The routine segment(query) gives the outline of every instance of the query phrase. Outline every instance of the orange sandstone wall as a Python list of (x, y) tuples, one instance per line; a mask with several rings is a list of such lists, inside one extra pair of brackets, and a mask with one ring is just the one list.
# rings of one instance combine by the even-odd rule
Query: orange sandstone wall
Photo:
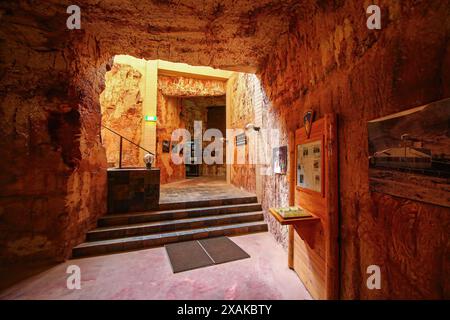
[[(231, 105), (229, 109), (230, 111), (230, 129), (240, 129), (245, 130), (246, 124), (255, 122), (255, 101), (254, 101), (251, 89), (253, 87), (254, 75), (242, 73), (238, 73), (228, 81), (231, 81)], [(235, 137), (228, 137), (229, 143), (234, 144), (234, 153), (233, 164), (231, 167), (231, 183), (250, 192), (256, 192), (256, 166), (249, 164), (249, 144), (240, 146), (235, 146)], [(237, 159), (239, 151), (245, 154), (245, 164), (238, 164)]]
[(0, 265), (48, 260), (63, 260), (71, 254), (71, 247), (83, 241), (86, 231), (94, 226), (98, 217), (106, 212), (106, 156), (100, 141), (100, 109), (98, 98), (103, 88), (103, 80), (109, 58), (100, 54), (94, 38), (82, 32), (71, 32), (66, 29), (52, 26), (65, 26), (65, 6), (42, 7), (38, 4), (29, 8), (25, 3), (2, 3), (2, 17), (0, 21), (0, 67), (2, 71), (0, 89)]
[[(268, 212), (268, 208), (276, 206), (286, 206), (290, 203), (288, 198), (289, 192), (286, 175), (273, 175), (272, 160), (273, 148), (288, 144), (286, 129), (278, 126), (280, 115), (278, 111), (272, 108), (270, 101), (266, 95), (264, 89), (257, 76), (253, 74), (239, 73), (230, 79), (232, 91), (230, 123), (232, 129), (245, 129), (246, 124), (251, 123), (261, 127), (261, 132), (250, 130), (245, 131), (248, 138), (248, 145), (235, 147), (234, 152), (234, 163), (231, 167), (231, 183), (238, 187), (257, 194), (265, 210), (264, 215), (270, 231), (277, 241), (287, 248), (288, 228), (279, 224)], [(257, 165), (251, 163), (249, 158), (250, 152), (260, 155)], [(245, 153), (245, 164), (236, 163), (238, 151)], [(278, 136), (271, 129), (281, 130)], [(256, 149), (253, 149), (252, 143), (257, 143)], [(230, 139), (230, 143), (235, 143), (234, 139)]]
[[(291, 25), (289, 33), (279, 41), (276, 49), (270, 54), (259, 74), (270, 103), (264, 127), (279, 128), (283, 133), (281, 140), (287, 141), (287, 132), (301, 126), (303, 112), (310, 108), (316, 111), (318, 119), (328, 112), (337, 112), (339, 119), (340, 237), (341, 297), (346, 299), (403, 298), (450, 298), (449, 228), (450, 224), (450, 209), (437, 206), (370, 192), (368, 184), (368, 141), (366, 121), (450, 96), (450, 77), (449, 10), (447, 1), (379, 1), (382, 11), (382, 31), (371, 31), (366, 28), (365, 8), (360, 1), (346, 1), (330, 6), (308, 5)], [(264, 185), (264, 197), (270, 200), (276, 189), (279, 194), (264, 206), (283, 204), (288, 182), (275, 177), (268, 177)], [(367, 278), (366, 267), (373, 264), (380, 265), (382, 274), (381, 290), (368, 290), (365, 284)]]
[(158, 92), (158, 101), (157, 114), (158, 120), (156, 132), (156, 161), (155, 166), (160, 168), (160, 183), (163, 184), (179, 180), (185, 178), (185, 170), (184, 165), (175, 165), (171, 159), (171, 143), (169, 153), (162, 153), (162, 142), (165, 140), (171, 142), (172, 131), (178, 128), (186, 128), (181, 113), (181, 99), (176, 97), (171, 97), (163, 95), (159, 89)]
[(168, 76), (160, 75), (158, 78), (158, 87), (163, 95), (169, 96), (184, 97), (209, 97), (220, 96), (225, 95), (226, 91), (226, 82), (224, 81), (209, 79), (201, 79), (191, 78), (179, 76)]
[[(137, 144), (140, 145), (142, 130), (143, 114), (142, 107), (145, 82), (140, 72), (129, 65), (119, 64), (115, 63), (110, 71), (105, 74), (105, 89), (100, 96), (100, 101), (102, 113), (102, 125), (106, 126), (111, 129)], [(106, 155), (109, 166), (113, 167), (117, 167), (119, 163), (120, 138), (105, 128), (102, 128), (102, 143), (106, 151)], [(143, 162), (140, 158), (140, 149), (123, 139), (122, 150), (122, 166), (143, 166)]]

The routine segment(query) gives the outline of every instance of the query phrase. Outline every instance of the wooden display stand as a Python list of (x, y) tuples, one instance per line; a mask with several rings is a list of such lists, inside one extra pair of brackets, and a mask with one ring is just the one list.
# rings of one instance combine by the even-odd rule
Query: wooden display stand
[[(299, 206), (311, 213), (313, 217), (309, 219), (283, 219), (274, 215), (280, 223), (290, 225), (289, 232), (289, 265), (299, 276), (304, 284), (315, 299), (339, 299), (339, 256), (338, 233), (338, 168), (337, 123), (335, 114), (327, 114), (321, 119), (312, 123), (310, 135), (308, 138), (303, 127), (289, 134), (289, 164), (290, 206)], [(299, 151), (307, 143), (321, 144), (320, 167), (314, 170), (320, 171), (319, 178), (320, 188), (316, 186), (320, 191), (301, 186), (304, 177), (298, 178), (301, 166), (298, 161)]]
[(293, 226), (294, 230), (296, 230), (300, 237), (312, 248), (314, 248), (314, 243), (315, 233), (317, 232), (320, 225), (320, 218), (312, 214), (311, 213), (312, 217), (308, 217), (283, 218), (274, 208), (270, 208), (269, 211), (281, 225), (286, 225)]

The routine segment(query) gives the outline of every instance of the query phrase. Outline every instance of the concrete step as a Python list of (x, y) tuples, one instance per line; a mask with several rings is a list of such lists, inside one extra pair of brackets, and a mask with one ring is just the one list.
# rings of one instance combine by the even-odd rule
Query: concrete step
[(267, 224), (263, 221), (258, 221), (254, 222), (250, 222), (203, 228), (187, 230), (175, 232), (152, 234), (143, 236), (129, 237), (105, 240), (88, 242), (83, 243), (73, 249), (73, 257), (79, 257), (106, 254), (116, 252), (142, 249), (160, 246), (170, 243), (221, 236), (232, 236), (256, 232), (262, 232), (268, 230)]
[(101, 227), (88, 232), (87, 235), (87, 241), (94, 241), (126, 237), (152, 234), (157, 233), (177, 231), (200, 228), (218, 226), (223, 225), (249, 222), (254, 221), (260, 221), (264, 219), (263, 213), (260, 211), (258, 212), (248, 212), (227, 214), (203, 216), (192, 218), (188, 218), (172, 220), (168, 220), (116, 226), (108, 227)]
[(224, 198), (220, 199), (200, 200), (196, 200), (179, 202), (173, 201), (175, 202), (160, 202), (159, 206), (159, 210), (173, 210), (180, 209), (195, 208), (215, 206), (234, 205), (240, 204), (257, 203), (257, 196), (241, 196), (243, 197)]
[(132, 213), (122, 214), (109, 214), (100, 218), (98, 221), (98, 226), (103, 227), (134, 224), (170, 220), (176, 220), (186, 218), (204, 217), (206, 216), (228, 214), (247, 212), (253, 212), (262, 210), (261, 204), (257, 203), (247, 203), (249, 204), (226, 205), (198, 208), (192, 208), (172, 210), (168, 210), (149, 212)]

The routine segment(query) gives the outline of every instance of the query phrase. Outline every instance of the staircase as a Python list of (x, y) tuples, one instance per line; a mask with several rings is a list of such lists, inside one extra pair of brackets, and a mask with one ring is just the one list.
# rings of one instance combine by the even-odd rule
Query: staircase
[(117, 252), (142, 249), (161, 246), (169, 243), (220, 236), (232, 236), (255, 232), (268, 231), (267, 225), (264, 221), (261, 205), (255, 196), (245, 196), (232, 198), (172, 203), (161, 203), (158, 211), (118, 214), (109, 214), (99, 219), (97, 228), (87, 233), (86, 241), (73, 249), (73, 257), (80, 257), (107, 254)]

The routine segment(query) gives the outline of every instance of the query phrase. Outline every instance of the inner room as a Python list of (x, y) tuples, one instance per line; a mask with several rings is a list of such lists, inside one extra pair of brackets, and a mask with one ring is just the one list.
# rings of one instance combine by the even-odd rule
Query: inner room
[[(163, 61), (147, 61), (124, 55), (115, 56), (112, 68), (106, 75), (105, 88), (100, 97), (102, 112), (102, 142), (106, 150), (107, 160), (110, 167), (118, 167), (120, 155), (120, 136), (123, 136), (121, 166), (127, 167), (144, 166), (142, 158), (145, 148), (154, 153), (156, 160), (155, 166), (161, 169), (161, 185), (193, 177), (210, 177), (214, 179), (226, 179), (226, 168), (225, 164), (226, 148), (224, 144), (221, 155), (222, 159), (208, 166), (203, 160), (203, 148), (208, 146), (208, 141), (203, 141), (203, 135), (207, 129), (218, 129), (222, 135), (221, 144), (226, 137), (226, 92), (227, 80), (233, 73), (202, 67), (195, 67)], [(188, 142), (172, 141), (172, 133), (178, 129), (186, 129), (190, 137)], [(171, 158), (173, 152), (184, 156), (184, 148), (190, 148), (191, 157), (184, 159), (184, 165), (175, 165)], [(196, 122), (198, 127), (198, 133), (194, 131)], [(148, 84), (157, 84), (156, 89)]]

